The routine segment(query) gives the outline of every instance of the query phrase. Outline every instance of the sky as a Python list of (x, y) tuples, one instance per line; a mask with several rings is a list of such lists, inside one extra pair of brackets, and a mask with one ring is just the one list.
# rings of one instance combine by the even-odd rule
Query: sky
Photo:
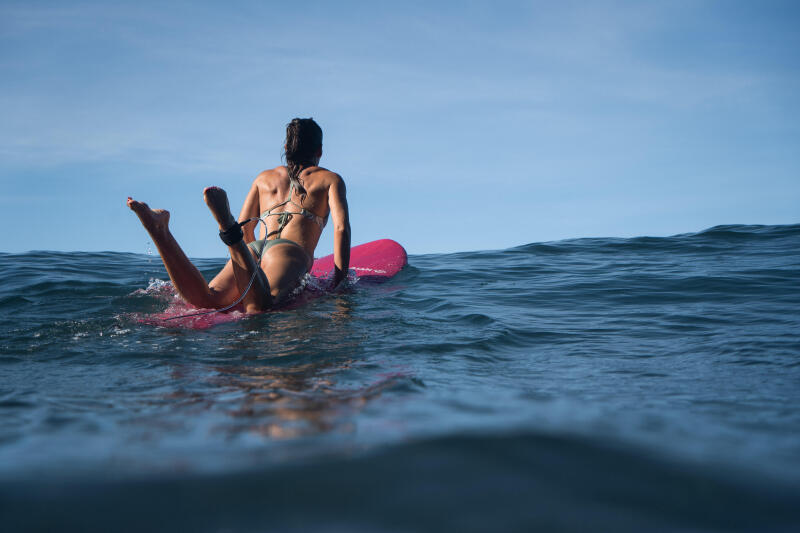
[[(666, 235), (697, 231), (719, 224), (788, 224), (800, 222), (800, 5), (793, 1), (413, 2), (20, 2), (1, 0), (0, 7), (0, 213), (2, 253), (32, 250), (146, 252), (153, 248), (137, 217), (124, 206), (127, 195), (171, 211), (171, 231), (190, 257), (223, 257), (228, 255), (201, 195), (206, 185), (226, 188), (235, 214), (257, 173), (280, 164), (286, 123), (294, 117), (314, 117), (324, 129), (323, 166), (341, 174), (347, 184), (354, 244), (386, 237), (396, 239), (412, 254), (494, 249), (574, 237)], [(316, 255), (332, 253), (330, 228), (321, 241)]]

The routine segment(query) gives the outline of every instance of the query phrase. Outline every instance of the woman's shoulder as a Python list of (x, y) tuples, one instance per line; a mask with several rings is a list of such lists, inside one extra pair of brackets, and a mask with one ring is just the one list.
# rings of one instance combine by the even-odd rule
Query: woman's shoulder
[(317, 166), (309, 170), (309, 174), (313, 174), (315, 179), (325, 182), (329, 184), (334, 184), (343, 181), (341, 175), (337, 173), (326, 168)]
[(285, 166), (279, 166), (272, 169), (263, 170), (256, 176), (255, 181), (257, 183), (268, 183), (276, 180), (287, 179), (288, 177), (288, 173)]
[[(306, 180), (310, 180), (316, 184), (326, 186), (336, 185), (344, 182), (341, 175), (333, 171), (323, 167), (316, 166), (302, 170), (301, 177)], [(271, 187), (281, 185), (288, 181), (288, 169), (284, 166), (279, 166), (274, 168), (261, 171), (254, 180), (254, 184)]]

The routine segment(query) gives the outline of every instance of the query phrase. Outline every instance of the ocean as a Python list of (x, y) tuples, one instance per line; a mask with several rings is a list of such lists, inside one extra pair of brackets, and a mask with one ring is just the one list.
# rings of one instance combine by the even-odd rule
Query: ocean
[[(409, 256), (409, 267), (383, 285), (354, 281), (346, 292), (322, 294), (311, 283), (301, 301), (284, 310), (248, 317), (238, 314), (167, 321), (188, 308), (176, 299), (158, 255), (34, 251), (0, 256), (0, 530), (19, 531), (800, 531), (800, 225), (768, 226), (729, 225), (672, 237), (590, 238), (531, 244), (503, 250)], [(196, 262), (208, 278), (225, 262), (223, 258)]]

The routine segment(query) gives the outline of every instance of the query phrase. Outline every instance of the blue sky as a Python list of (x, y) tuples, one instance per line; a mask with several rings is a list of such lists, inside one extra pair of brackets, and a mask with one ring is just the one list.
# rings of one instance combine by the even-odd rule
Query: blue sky
[[(228, 191), (235, 212), (258, 171), (279, 165), (285, 124), (294, 116), (314, 116), (325, 132), (323, 165), (342, 174), (347, 182), (355, 244), (387, 236), (402, 242), (411, 254), (504, 248), (531, 242), (590, 236), (669, 235), (730, 223), (800, 223), (800, 3), (767, 1), (561, 2), (305, 2), (301, 7), (288, 2), (16, 2), (4, 0), (0, 6), (0, 176), (2, 182), (0, 251), (16, 252), (34, 249), (146, 252), (149, 238), (123, 202), (128, 195), (171, 211), (173, 233), (191, 257), (222, 257), (227, 254), (201, 196), (204, 185), (220, 185)], [(330, 233), (322, 239), (318, 255), (331, 253)]]

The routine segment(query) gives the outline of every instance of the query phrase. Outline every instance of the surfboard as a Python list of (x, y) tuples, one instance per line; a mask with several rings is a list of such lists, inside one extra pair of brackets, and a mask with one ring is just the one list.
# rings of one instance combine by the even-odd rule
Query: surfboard
[[(351, 248), (350, 261), (350, 270), (355, 272), (360, 282), (380, 282), (388, 280), (400, 272), (408, 263), (406, 250), (396, 241), (389, 239), (381, 239), (359, 245)], [(334, 271), (334, 255), (329, 255), (315, 260), (311, 270), (311, 275), (317, 278), (324, 279), (332, 278)]]
[[(382, 239), (351, 247), (350, 272), (356, 274), (358, 285), (384, 282), (396, 275), (408, 264), (406, 250), (398, 243), (390, 239)], [(171, 304), (164, 312), (137, 317), (136, 320), (142, 323), (168, 327), (187, 327), (193, 329), (205, 329), (215, 325), (238, 320), (246, 316), (240, 313), (224, 313), (218, 312), (196, 315), (197, 310), (179, 299), (171, 298)], [(322, 296), (332, 289), (334, 270), (334, 255), (329, 255), (315, 260), (310, 273), (314, 281), (306, 285), (304, 290), (287, 305), (275, 311), (296, 309)]]

